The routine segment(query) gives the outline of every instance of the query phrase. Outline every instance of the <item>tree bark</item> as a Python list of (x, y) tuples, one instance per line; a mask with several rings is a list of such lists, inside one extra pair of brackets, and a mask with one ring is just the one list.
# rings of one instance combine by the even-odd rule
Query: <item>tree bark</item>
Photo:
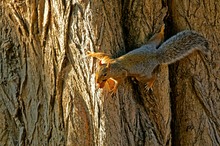
[[(65, 1), (61, 0), (17, 1), (8, 0), (1, 2), (0, 23), (1, 34), (0, 39), (0, 145), (126, 145), (220, 145), (219, 105), (220, 91), (219, 69), (220, 67), (218, 43), (219, 37), (219, 19), (220, 3), (213, 0), (207, 1), (189, 1), (183, 2), (179, 0), (168, 1), (154, 0), (133, 0), (122, 1), (118, 0), (104, 1), (75, 0)], [(85, 56), (87, 51), (98, 51), (105, 52), (117, 57), (145, 44), (154, 33), (158, 32), (164, 23), (166, 24), (166, 39), (180, 31), (186, 29), (196, 30), (209, 40), (210, 56), (204, 57), (201, 53), (196, 52), (172, 65), (161, 65), (158, 69), (157, 79), (151, 92), (145, 92), (145, 85), (134, 81), (128, 77), (119, 87), (115, 95), (111, 95), (106, 89), (97, 89), (95, 83), (96, 60)]]
[(199, 32), (209, 40), (210, 55), (205, 59), (200, 53), (194, 53), (182, 60), (177, 64), (175, 64), (170, 67), (171, 73), (170, 78), (172, 87), (172, 108), (173, 120), (172, 124), (173, 134), (173, 145), (220, 145), (220, 117), (219, 119), (220, 112), (219, 108), (220, 102), (219, 103), (220, 94), (219, 81), (220, 71), (219, 69), (220, 65), (219, 58), (220, 52), (218, 47), (220, 43), (216, 40), (219, 40), (220, 36), (218, 32), (220, 27), (219, 26), (220, 3), (215, 1), (184, 1), (176, 0), (170, 5), (172, 16), (172, 24), (175, 31), (179, 31), (187, 28), (195, 30)]

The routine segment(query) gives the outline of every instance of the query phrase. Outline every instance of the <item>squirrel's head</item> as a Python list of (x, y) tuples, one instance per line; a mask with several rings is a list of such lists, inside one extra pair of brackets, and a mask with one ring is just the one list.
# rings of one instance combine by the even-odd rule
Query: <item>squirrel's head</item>
[(105, 85), (106, 81), (110, 78), (109, 73), (110, 69), (109, 68), (109, 64), (102, 64), (100, 63), (96, 73), (96, 83), (97, 83), (99, 88), (103, 88)]
[(92, 52), (88, 51), (87, 54), (87, 56), (93, 57), (98, 59), (100, 60), (98, 70), (97, 68), (96, 75), (96, 83), (97, 83), (99, 88), (103, 88), (104, 87), (106, 82), (110, 77), (110, 72), (109, 65), (112, 60), (111, 56), (105, 53), (97, 52)]

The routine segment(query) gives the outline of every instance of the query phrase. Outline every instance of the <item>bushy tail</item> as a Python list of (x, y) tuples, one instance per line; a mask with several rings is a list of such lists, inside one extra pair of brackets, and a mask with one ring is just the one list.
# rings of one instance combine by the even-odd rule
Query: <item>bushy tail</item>
[(160, 46), (157, 51), (158, 59), (160, 63), (170, 64), (174, 62), (183, 58), (191, 53), (196, 50), (199, 50), (205, 54), (209, 52), (208, 43), (208, 42), (204, 37), (194, 31), (186, 30), (177, 34), (169, 39)]

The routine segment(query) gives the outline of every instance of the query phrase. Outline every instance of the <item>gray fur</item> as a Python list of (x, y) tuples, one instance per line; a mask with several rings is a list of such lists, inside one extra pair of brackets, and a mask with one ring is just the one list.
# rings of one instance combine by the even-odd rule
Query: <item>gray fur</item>
[(160, 46), (156, 52), (158, 60), (160, 64), (170, 64), (174, 62), (183, 58), (191, 53), (196, 50), (200, 50), (202, 52), (206, 54), (209, 50), (208, 47), (208, 43), (206, 39), (202, 36), (194, 31), (189, 30), (185, 30), (177, 34), (169, 39)]

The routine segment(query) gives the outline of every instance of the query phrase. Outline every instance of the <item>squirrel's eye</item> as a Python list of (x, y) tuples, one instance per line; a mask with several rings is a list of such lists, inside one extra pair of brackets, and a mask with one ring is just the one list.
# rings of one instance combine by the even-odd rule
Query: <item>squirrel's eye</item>
[(104, 73), (103, 76), (106, 76), (107, 74), (108, 73)]

